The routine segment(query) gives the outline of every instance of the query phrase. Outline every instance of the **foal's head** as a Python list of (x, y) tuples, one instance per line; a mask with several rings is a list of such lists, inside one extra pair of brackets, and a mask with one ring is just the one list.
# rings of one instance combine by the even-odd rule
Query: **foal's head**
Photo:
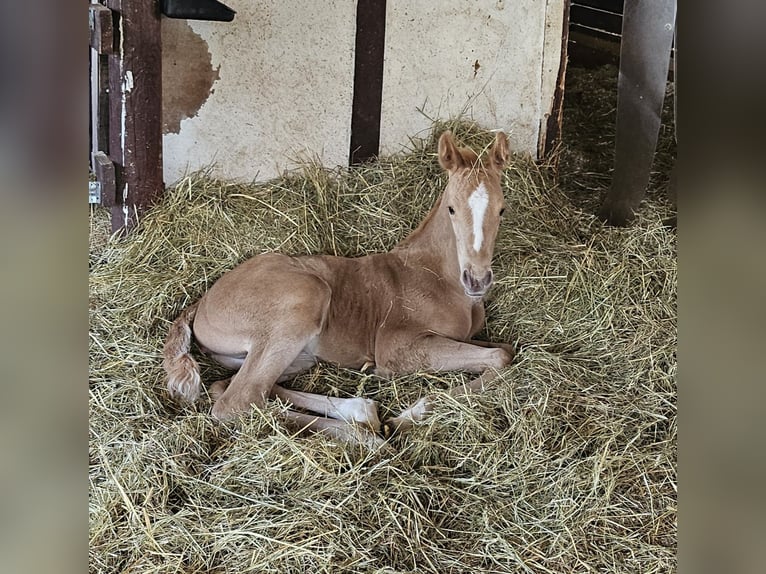
[(475, 152), (456, 145), (450, 132), (444, 132), (440, 138), (438, 148), (440, 165), (449, 173), (449, 179), (440, 208), (447, 210), (455, 237), (461, 282), (466, 294), (472, 297), (482, 297), (494, 281), (491, 265), (495, 241), (505, 203), (500, 182), (502, 171), (509, 159), (508, 143), (504, 133), (499, 132), (486, 158), (480, 162)]

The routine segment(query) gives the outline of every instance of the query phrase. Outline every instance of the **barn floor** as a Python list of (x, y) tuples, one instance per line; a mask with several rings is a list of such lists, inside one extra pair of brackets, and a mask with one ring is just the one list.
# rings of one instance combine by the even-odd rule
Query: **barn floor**
[[(350, 171), (329, 172), (314, 165), (272, 182), (242, 186), (196, 174), (179, 183), (127, 241), (109, 241), (107, 215), (99, 209), (92, 214), (90, 254), (90, 430), (89, 453), (90, 572), (275, 572), (465, 573), (486, 572), (674, 572), (676, 568), (676, 237), (661, 222), (674, 213), (663, 192), (675, 154), (671, 128), (664, 128), (650, 190), (632, 228), (608, 228), (592, 216), (609, 184), (617, 70), (568, 71), (563, 144), (556, 179), (551, 170), (517, 158), (504, 176), (508, 209), (496, 244), (496, 284), (488, 297), (485, 338), (518, 344), (518, 359), (485, 394), (458, 403), (446, 396), (430, 419), (378, 451), (343, 445), (320, 436), (295, 436), (279, 423), (280, 404), (223, 425), (210, 418), (207, 398), (192, 407), (175, 406), (166, 395), (160, 355), (169, 321), (226, 270), (253, 253), (270, 250), (356, 255), (390, 248), (419, 222), (445, 184), (434, 156), (434, 135), (415, 143), (411, 152)], [(338, 396), (364, 395), (379, 400), (383, 417), (407, 405), (426, 391), (438, 393), (467, 379), (462, 374), (397, 376), (392, 382), (323, 364), (292, 383), (291, 387)], [(493, 137), (468, 123), (449, 124), (463, 142), (478, 148)], [(221, 379), (226, 372), (201, 359), (205, 381)]]

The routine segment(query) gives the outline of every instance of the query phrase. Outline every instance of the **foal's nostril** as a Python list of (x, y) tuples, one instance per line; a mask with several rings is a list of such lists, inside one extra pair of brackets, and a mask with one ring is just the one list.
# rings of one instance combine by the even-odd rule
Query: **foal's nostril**
[(493, 280), (493, 273), (491, 269), (485, 273), (482, 279), (478, 279), (475, 275), (467, 270), (462, 271), (461, 281), (467, 293), (472, 294), (482, 294), (487, 291)]
[(470, 292), (474, 292), (477, 290), (477, 286), (476, 281), (473, 276), (468, 270), (464, 270), (462, 274), (461, 280), (463, 285), (466, 290)]

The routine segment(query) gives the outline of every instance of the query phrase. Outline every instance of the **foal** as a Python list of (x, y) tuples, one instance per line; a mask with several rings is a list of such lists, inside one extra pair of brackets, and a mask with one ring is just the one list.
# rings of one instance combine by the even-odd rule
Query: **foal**
[[(374, 363), (376, 374), (384, 377), (412, 372), (461, 370), (483, 374), (472, 382), (452, 390), (453, 395), (477, 391), (500, 369), (512, 363), (512, 346), (471, 340), (484, 323), (483, 298), (494, 280), (491, 266), (494, 244), (504, 206), (500, 177), (509, 157), (506, 135), (498, 132), (487, 157), (480, 161), (476, 153), (456, 145), (450, 132), (444, 132), (438, 142), (439, 165), (449, 173), (448, 185), (422, 223), (390, 252), (354, 258), (321, 255), (293, 257), (275, 253), (257, 255), (222, 276), (199, 301), (186, 308), (170, 327), (164, 349), (164, 367), (168, 374), (167, 386), (172, 396), (194, 402), (201, 390), (199, 366), (189, 353), (192, 333), (203, 351), (225, 367), (238, 370), (230, 380), (215, 382), (209, 391), (215, 402), (211, 414), (223, 420), (275, 396), (312, 415), (288, 409), (287, 421), (334, 436), (377, 444), (380, 425), (375, 401), (362, 398), (335, 398), (289, 390), (278, 385), (324, 360), (355, 369)], [(386, 432), (405, 428), (428, 414), (431, 398), (425, 397), (387, 423)]]

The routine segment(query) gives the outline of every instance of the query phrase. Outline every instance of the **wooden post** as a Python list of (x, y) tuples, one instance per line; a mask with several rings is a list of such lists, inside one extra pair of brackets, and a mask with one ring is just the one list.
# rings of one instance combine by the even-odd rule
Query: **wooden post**
[[(561, 137), (563, 117), (563, 104), (566, 70), (568, 59), (567, 51), (568, 47), (570, 8), (570, 0), (565, 0), (564, 5), (560, 62), (552, 106), (551, 113), (545, 122), (545, 137), (541, 157), (550, 157), (556, 145), (561, 141)], [(553, 156), (554, 165), (558, 166), (558, 155)]]
[(116, 202), (112, 207), (112, 231), (127, 231), (136, 224), (136, 219), (163, 191), (162, 153), (161, 36), (159, 0), (107, 0), (106, 5), (113, 13), (114, 53), (109, 55), (109, 158), (115, 166)]
[(109, 151), (109, 55), (115, 52), (114, 40), (113, 17), (111, 10), (101, 4), (89, 4), (90, 30), (90, 44), (91, 48), (90, 63), (91, 78), (90, 83), (91, 95), (90, 99), (91, 125), (90, 135), (91, 141), (91, 169), (101, 186), (101, 205), (111, 208), (116, 202), (116, 191), (114, 179), (114, 166), (105, 153)]
[(355, 64), (349, 161), (350, 165), (364, 162), (379, 154), (385, 38), (386, 0), (361, 0), (357, 3), (355, 53)]
[(599, 217), (611, 225), (622, 226), (629, 224), (634, 216), (634, 211), (639, 205), (645, 194), (657, 145), (674, 33), (677, 4), (676, 0), (656, 0), (652, 2), (626, 3), (623, 16), (617, 110), (614, 168), (610, 188), (599, 212)]

